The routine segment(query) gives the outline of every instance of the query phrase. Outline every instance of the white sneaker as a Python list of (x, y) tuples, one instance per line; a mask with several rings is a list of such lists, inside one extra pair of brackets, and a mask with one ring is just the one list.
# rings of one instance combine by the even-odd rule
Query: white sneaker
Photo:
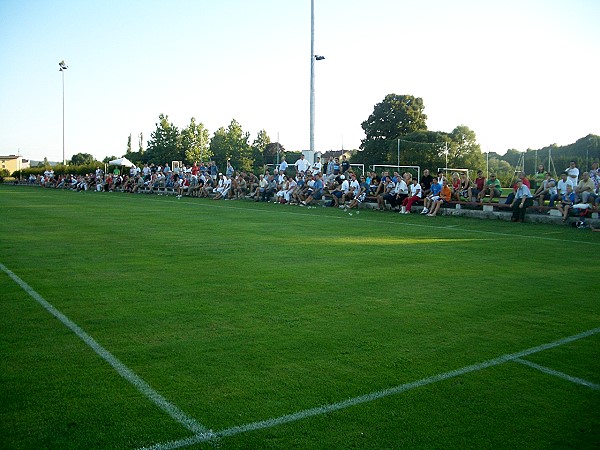
[(429, 212), (428, 208), (423, 208), (423, 209), (420, 214), (427, 214)]

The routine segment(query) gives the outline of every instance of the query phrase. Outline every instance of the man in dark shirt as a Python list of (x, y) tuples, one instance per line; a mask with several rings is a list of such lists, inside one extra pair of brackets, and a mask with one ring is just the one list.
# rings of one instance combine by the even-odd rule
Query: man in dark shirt
[(428, 169), (424, 169), (423, 174), (421, 178), (420, 183), (422, 190), (423, 197), (424, 197), (430, 194), (431, 190), (431, 185), (433, 181), (433, 177), (430, 173)]

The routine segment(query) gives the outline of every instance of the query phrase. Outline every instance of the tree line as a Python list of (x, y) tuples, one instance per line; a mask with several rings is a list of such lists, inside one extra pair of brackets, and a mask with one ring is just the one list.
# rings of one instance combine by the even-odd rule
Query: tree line
[[(352, 151), (351, 162), (362, 163), (367, 167), (376, 164), (419, 166), (432, 169), (443, 168), (467, 168), (473, 170), (481, 169), (496, 172), (503, 184), (509, 184), (516, 169), (523, 169), (526, 174), (534, 174), (538, 165), (542, 164), (548, 169), (555, 167), (557, 172), (563, 171), (571, 159), (575, 159), (580, 167), (586, 169), (600, 157), (600, 137), (591, 134), (570, 145), (560, 147), (555, 144), (541, 149), (522, 152), (510, 148), (504, 156), (491, 152), (485, 155), (477, 141), (475, 132), (465, 125), (458, 125), (450, 132), (428, 130), (423, 99), (409, 95), (387, 94), (383, 100), (375, 105), (373, 111), (361, 125), (365, 135), (358, 150)], [(144, 150), (142, 132), (138, 136), (138, 150), (132, 151), (132, 135), (128, 137), (125, 157), (137, 164), (182, 161), (187, 164), (203, 161), (215, 160), (220, 167), (224, 167), (228, 159), (237, 170), (259, 173), (264, 170), (265, 165), (277, 163), (286, 150), (279, 142), (272, 142), (265, 129), (258, 132), (254, 140), (250, 141), (250, 136), (234, 118), (227, 127), (221, 127), (210, 136), (203, 123), (197, 121), (192, 117), (189, 124), (181, 129), (169, 121), (168, 115), (161, 114)], [(54, 168), (60, 172), (73, 172), (77, 165), (82, 171), (99, 163), (89, 153), (79, 153), (72, 156), (69, 168)], [(300, 152), (288, 152), (288, 159), (292, 160), (295, 153), (299, 158)], [(104, 163), (117, 158), (115, 155), (104, 158)], [(76, 169), (74, 173), (86, 173)], [(48, 165), (45, 158), (44, 167)]]

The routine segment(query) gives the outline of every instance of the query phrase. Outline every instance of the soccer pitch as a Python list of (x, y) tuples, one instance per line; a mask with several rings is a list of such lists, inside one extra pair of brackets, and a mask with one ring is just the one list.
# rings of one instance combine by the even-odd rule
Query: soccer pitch
[(409, 216), (365, 210), (351, 215), (336, 208), (307, 208), (241, 201), (222, 201), (113, 193), (82, 193), (0, 185), (0, 352), (0, 429), (4, 448), (117, 448), (122, 449), (213, 448), (598, 448), (600, 444), (600, 306), (597, 290), (600, 233), (558, 226), (446, 217)]

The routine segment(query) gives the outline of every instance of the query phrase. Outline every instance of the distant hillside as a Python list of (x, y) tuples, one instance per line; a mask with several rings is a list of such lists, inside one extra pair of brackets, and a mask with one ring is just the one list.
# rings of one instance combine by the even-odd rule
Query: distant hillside
[(524, 170), (526, 174), (530, 175), (536, 172), (537, 165), (543, 164), (546, 169), (552, 168), (549, 161), (550, 157), (557, 173), (564, 171), (568, 166), (570, 160), (575, 160), (581, 171), (589, 170), (593, 161), (600, 161), (600, 136), (591, 134), (576, 141), (575, 143), (563, 146), (553, 145), (537, 149), (529, 149), (524, 152), (512, 149), (507, 151), (505, 155), (499, 155), (494, 153), (490, 153), (490, 158), (494, 157), (507, 162), (515, 168), (519, 162), (521, 157), (524, 155)]

